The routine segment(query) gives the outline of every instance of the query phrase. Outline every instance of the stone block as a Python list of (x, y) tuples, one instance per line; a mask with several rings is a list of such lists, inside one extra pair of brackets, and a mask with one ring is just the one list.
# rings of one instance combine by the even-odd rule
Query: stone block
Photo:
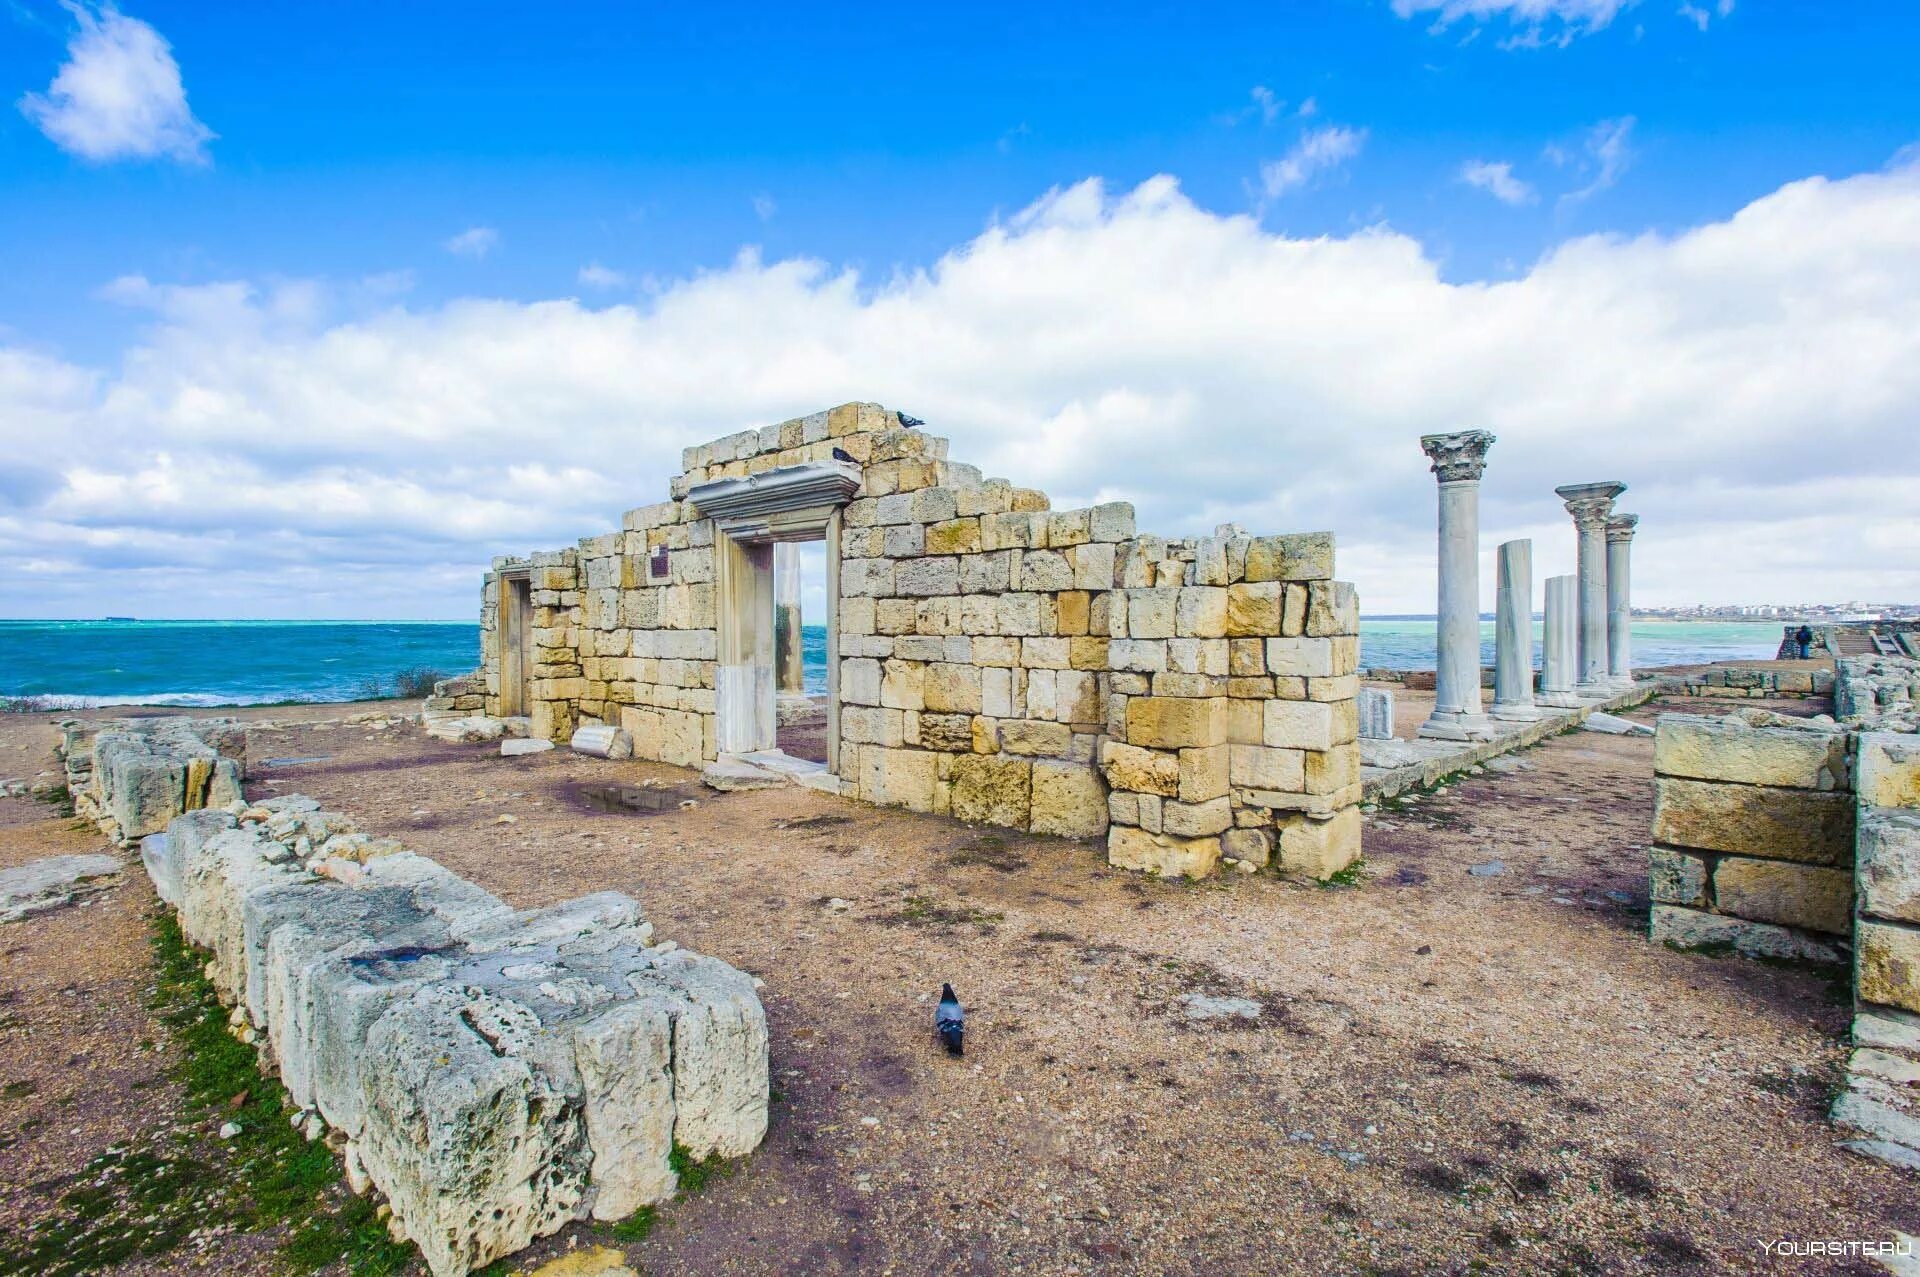
[(1071, 751), (1073, 734), (1070, 727), (1064, 723), (1026, 719), (1008, 719), (999, 726), (1000, 748), (1007, 753), (1030, 756), (1065, 757)]
[(982, 712), (982, 688), (983, 670), (977, 666), (941, 663), (925, 666), (923, 685), (924, 708), (931, 712), (977, 714)]
[(1920, 808), (1920, 736), (1879, 732), (1861, 734), (1858, 738), (1857, 755), (1857, 778), (1858, 800), (1862, 806), (1894, 807)]
[(1090, 596), (1086, 590), (1076, 590), (1060, 592), (1056, 600), (1056, 624), (1061, 636), (1084, 636), (1088, 634), (1091, 619)]
[(1267, 671), (1276, 675), (1314, 678), (1331, 676), (1335, 674), (1334, 639), (1322, 637), (1278, 637), (1267, 639)]
[(1212, 746), (1225, 742), (1225, 698), (1198, 699), (1146, 696), (1130, 698), (1125, 709), (1128, 744), (1165, 749)]
[(1859, 815), (1856, 843), (1857, 884), (1860, 912), (1882, 918), (1920, 924), (1920, 811), (1885, 808), (1865, 808)]
[(1235, 828), (1222, 835), (1223, 857), (1252, 868), (1263, 868), (1270, 862), (1273, 846), (1273, 836), (1269, 830), (1258, 828)]
[(1177, 796), (1184, 803), (1197, 804), (1224, 797), (1229, 789), (1229, 748), (1225, 743), (1212, 746), (1179, 750), (1178, 788)]
[[(930, 667), (918, 661), (897, 659), (883, 661), (880, 695), (880, 704), (887, 708), (916, 711), (925, 708), (924, 691), (926, 672)], [(939, 706), (933, 708), (944, 709), (949, 707)]]
[(1074, 554), (1074, 587), (1081, 590), (1104, 591), (1114, 588), (1115, 547), (1109, 543), (1088, 543), (1077, 547)]
[(1178, 591), (1171, 589), (1126, 590), (1125, 628), (1124, 637), (1135, 639), (1165, 639), (1175, 636)]
[(633, 757), (633, 740), (630, 734), (617, 726), (600, 725), (577, 728), (570, 739), (569, 745), (573, 751), (607, 759), (621, 760)]
[(1230, 782), (1233, 787), (1289, 792), (1302, 792), (1305, 784), (1305, 752), (1295, 749), (1272, 748), (1256, 742), (1230, 745)]
[(951, 790), (951, 814), (962, 821), (1025, 829), (1031, 817), (1032, 765), (1028, 760), (971, 754), (954, 758), (949, 779)]
[(1657, 774), (1692, 779), (1830, 791), (1843, 785), (1847, 774), (1845, 732), (1748, 725), (1739, 712), (1720, 717), (1663, 713), (1657, 721), (1654, 766)]
[(1157, 751), (1109, 740), (1102, 747), (1102, 767), (1113, 789), (1149, 793), (1170, 797), (1179, 793), (1179, 759), (1177, 754)]
[(1183, 638), (1222, 638), (1226, 633), (1229, 591), (1223, 588), (1208, 586), (1190, 586), (1178, 590), (1175, 609), (1175, 633)]
[(973, 718), (965, 714), (924, 713), (919, 716), (919, 744), (921, 748), (943, 752), (966, 753), (973, 751)]
[(1140, 828), (1115, 825), (1108, 830), (1108, 862), (1116, 867), (1152, 873), (1164, 877), (1182, 876), (1196, 879), (1210, 876), (1217, 870), (1222, 844), (1218, 837), (1188, 839), (1152, 833)]
[(1111, 639), (1108, 646), (1108, 660), (1114, 670), (1127, 672), (1156, 673), (1165, 670), (1168, 664), (1167, 640)]
[(1330, 704), (1322, 702), (1276, 700), (1263, 702), (1263, 741), (1267, 745), (1279, 748), (1326, 750), (1334, 748), (1334, 714)]
[(1920, 1014), (1920, 928), (1898, 924), (1861, 919), (1856, 928), (1856, 995), (1859, 1000)]
[(1851, 870), (1735, 856), (1720, 857), (1712, 878), (1716, 911), (1726, 915), (1840, 935), (1850, 931), (1853, 893)]
[(1823, 938), (1802, 933), (1780, 925), (1710, 913), (1656, 902), (1650, 907), (1649, 940), (1683, 950), (1726, 946), (1745, 956), (1834, 964), (1842, 960), (1841, 951)]
[(1353, 864), (1361, 855), (1362, 824), (1361, 815), (1356, 805), (1331, 814), (1294, 813), (1282, 818), (1279, 835), (1281, 869), (1323, 880)]
[(870, 658), (843, 659), (840, 663), (840, 693), (842, 701), (848, 704), (878, 706), (882, 698), (882, 667), (880, 661)]
[(1393, 695), (1390, 689), (1361, 686), (1357, 694), (1358, 738), (1363, 739), (1394, 739), (1394, 708)]
[(1315, 580), (1308, 585), (1305, 633), (1309, 636), (1344, 636), (1358, 634), (1359, 614), (1357, 592), (1351, 583)]
[(1061, 762), (1037, 761), (1032, 764), (1031, 832), (1070, 838), (1091, 838), (1105, 833), (1108, 826), (1107, 790), (1096, 770), (1086, 764)]
[(1246, 580), (1251, 582), (1320, 580), (1331, 578), (1334, 564), (1334, 539), (1331, 531), (1252, 538), (1246, 550)]
[(1655, 846), (1648, 849), (1650, 897), (1654, 902), (1704, 909), (1709, 905), (1707, 886), (1712, 867), (1711, 859), (1677, 849)]
[(872, 745), (860, 746), (859, 798), (876, 805), (901, 807), (917, 811), (933, 811), (939, 754), (913, 749), (893, 749)]
[(1245, 582), (1230, 586), (1227, 591), (1227, 607), (1224, 633), (1234, 637), (1279, 635), (1284, 587), (1279, 581), (1261, 582)]
[(1135, 536), (1135, 514), (1130, 502), (1111, 502), (1092, 507), (1089, 512), (1089, 535), (1093, 541), (1109, 543), (1127, 541)]
[(1219, 834), (1233, 826), (1231, 803), (1224, 795), (1207, 801), (1196, 803), (1169, 800), (1162, 805), (1163, 830), (1166, 834), (1184, 838), (1202, 838)]
[(1850, 794), (1718, 783), (1657, 776), (1654, 837), (1659, 842), (1678, 847), (1725, 852), (1833, 866), (1848, 864), (1853, 854), (1854, 806)]
[(916, 597), (955, 595), (959, 593), (959, 570), (957, 557), (946, 556), (904, 561), (897, 565), (894, 576), (894, 588), (898, 595)]
[(1054, 550), (1030, 550), (1019, 557), (1015, 588), (1026, 591), (1048, 592), (1072, 589), (1075, 583), (1075, 567), (1066, 555)]

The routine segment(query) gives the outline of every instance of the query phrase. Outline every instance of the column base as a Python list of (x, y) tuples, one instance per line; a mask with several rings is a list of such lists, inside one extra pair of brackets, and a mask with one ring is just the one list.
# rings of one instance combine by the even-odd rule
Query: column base
[(1486, 714), (1467, 714), (1456, 712), (1436, 712), (1418, 728), (1418, 737), (1446, 740), (1465, 741), (1490, 739), (1498, 733), (1492, 721)]
[(1590, 682), (1582, 682), (1575, 685), (1574, 691), (1576, 695), (1589, 699), (1603, 699), (1612, 696), (1616, 690), (1608, 681), (1603, 679)]
[(1542, 692), (1537, 695), (1535, 703), (1537, 707), (1572, 709), (1583, 707), (1584, 703), (1580, 697), (1571, 691)]
[(1493, 719), (1503, 722), (1536, 722), (1540, 716), (1538, 708), (1532, 702), (1506, 705), (1496, 701), (1491, 707), (1489, 713)]

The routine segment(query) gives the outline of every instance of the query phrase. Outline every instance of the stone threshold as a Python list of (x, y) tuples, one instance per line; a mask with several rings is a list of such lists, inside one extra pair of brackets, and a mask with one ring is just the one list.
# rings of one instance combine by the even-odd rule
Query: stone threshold
[(822, 762), (794, 757), (776, 749), (742, 754), (725, 754), (702, 769), (703, 782), (710, 787), (725, 792), (730, 791), (779, 787), (789, 783), (837, 796), (842, 792), (840, 779)]
[[(1658, 695), (1662, 688), (1658, 679), (1640, 681), (1635, 687), (1567, 709), (1541, 707), (1542, 717), (1528, 724), (1497, 724), (1501, 733), (1485, 741), (1456, 742), (1428, 738), (1361, 741), (1363, 801), (1372, 802), (1436, 783), (1446, 776), (1534, 744), (1569, 727), (1578, 726), (1595, 712), (1608, 712), (1640, 705)], [(1369, 752), (1377, 758), (1398, 760), (1378, 765), (1367, 765)]]

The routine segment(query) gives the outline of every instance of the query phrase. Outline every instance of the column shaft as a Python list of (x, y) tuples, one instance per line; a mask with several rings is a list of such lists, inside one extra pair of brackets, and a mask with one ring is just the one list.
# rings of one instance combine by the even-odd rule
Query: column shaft
[(1605, 482), (1563, 486), (1557, 489), (1574, 521), (1578, 532), (1578, 656), (1576, 689), (1585, 696), (1603, 695), (1614, 689), (1608, 673), (1608, 605), (1606, 527), (1614, 500), (1626, 485), (1616, 481)]
[(1627, 688), (1633, 685), (1630, 629), (1632, 617), (1630, 578), (1631, 545), (1638, 518), (1634, 515), (1620, 515), (1610, 520), (1606, 529), (1608, 608), (1608, 675), (1617, 687)]
[(1495, 437), (1479, 430), (1447, 435), (1425, 436), (1421, 441), (1439, 481), (1438, 520), (1438, 608), (1436, 632), (1436, 697), (1434, 710), (1419, 732), (1422, 736), (1465, 740), (1491, 736), (1492, 724), (1482, 710), (1480, 672), (1478, 487), (1486, 453)]
[(1494, 718), (1506, 721), (1531, 721), (1539, 716), (1534, 701), (1531, 604), (1531, 541), (1522, 539), (1501, 544), (1497, 552), (1495, 698), (1491, 711)]

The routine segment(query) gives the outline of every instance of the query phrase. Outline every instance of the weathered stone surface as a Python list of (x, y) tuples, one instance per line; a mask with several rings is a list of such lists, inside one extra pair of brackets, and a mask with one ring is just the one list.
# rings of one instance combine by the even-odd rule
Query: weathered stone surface
[(1720, 859), (1713, 873), (1714, 905), (1719, 912), (1742, 918), (1839, 935), (1850, 932), (1853, 895), (1853, 875), (1849, 870), (1726, 855)]
[(1818, 938), (1778, 925), (1702, 912), (1682, 907), (1655, 903), (1650, 909), (1649, 940), (1684, 950), (1726, 946), (1744, 955), (1826, 963), (1843, 962), (1842, 950)]
[(1225, 742), (1225, 709), (1223, 699), (1144, 696), (1130, 698), (1127, 705), (1127, 740), (1134, 745), (1171, 749), (1217, 745)]
[(501, 741), (499, 751), (502, 757), (526, 756), (550, 751), (555, 748), (553, 740), (538, 738), (506, 739)]
[(705, 766), (702, 770), (702, 781), (708, 787), (724, 793), (784, 787), (788, 783), (786, 777), (735, 758), (723, 758)]
[(119, 859), (108, 855), (84, 854), (47, 857), (0, 870), (0, 923), (11, 922), (72, 903), (76, 896), (90, 885), (120, 873), (123, 867)]
[(1857, 785), (1858, 801), (1864, 806), (1920, 808), (1920, 736), (1879, 732), (1860, 734), (1857, 747), (1858, 769)]
[(1920, 923), (1920, 811), (1885, 808), (1865, 808), (1860, 812), (1856, 842), (1856, 862), (1860, 912), (1881, 918)]
[(954, 759), (951, 780), (951, 812), (955, 818), (963, 821), (1025, 828), (1030, 816), (1034, 765), (1025, 759), (978, 755), (968, 755)]
[(1322, 880), (1346, 868), (1360, 858), (1362, 823), (1358, 807), (1349, 807), (1329, 816), (1301, 813), (1286, 816), (1280, 828), (1280, 868)]
[(1136, 791), (1171, 797), (1178, 793), (1179, 771), (1178, 754), (1152, 750), (1109, 740), (1102, 745), (1103, 768), (1111, 787), (1117, 790)]
[(1092, 838), (1105, 833), (1108, 826), (1107, 788), (1091, 764), (1037, 760), (1032, 765), (1030, 827), (1033, 832), (1069, 838)]
[(1108, 862), (1117, 867), (1152, 873), (1165, 877), (1183, 876), (1196, 879), (1210, 876), (1217, 868), (1221, 853), (1221, 840), (1216, 837), (1187, 839), (1152, 833), (1140, 828), (1115, 825), (1108, 830)]
[(1861, 919), (1856, 928), (1856, 996), (1862, 1000), (1920, 1014), (1920, 929), (1896, 923), (1886, 923)]
[(1655, 837), (1660, 843), (1703, 850), (1721, 851), (1825, 865), (1842, 865), (1852, 860), (1855, 806), (1851, 795), (1660, 777), (1656, 779)]
[(1656, 722), (1655, 769), (1658, 774), (1693, 779), (1829, 791), (1843, 784), (1847, 775), (1845, 732), (1756, 725), (1740, 712), (1722, 717), (1663, 713)]
[(1708, 907), (1707, 886), (1711, 871), (1709, 860), (1693, 853), (1668, 847), (1654, 846), (1648, 849), (1651, 899), (1655, 902), (1703, 909)]
[(1222, 837), (1223, 856), (1240, 864), (1257, 868), (1265, 867), (1270, 862), (1273, 846), (1273, 837), (1270, 831), (1257, 828), (1237, 828), (1227, 831)]
[(1362, 686), (1357, 692), (1358, 736), (1362, 739), (1394, 740), (1394, 713), (1392, 692), (1388, 689)]

